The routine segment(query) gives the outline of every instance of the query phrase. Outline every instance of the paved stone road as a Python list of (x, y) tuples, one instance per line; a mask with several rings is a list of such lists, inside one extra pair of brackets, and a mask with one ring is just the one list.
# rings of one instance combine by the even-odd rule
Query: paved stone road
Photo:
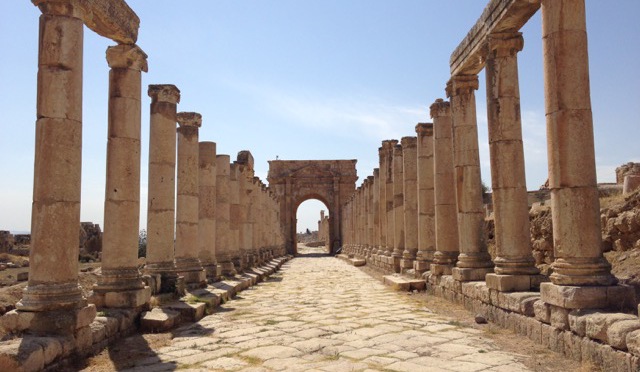
[(231, 301), (197, 323), (178, 329), (170, 345), (157, 350), (158, 356), (138, 361), (137, 371), (189, 370), (262, 371), (522, 371), (528, 369), (518, 361), (517, 355), (499, 350), (493, 343), (482, 336), (482, 331), (462, 326), (451, 319), (432, 313), (420, 303), (403, 294), (390, 290), (358, 269), (332, 257), (298, 257), (285, 264), (280, 272), (268, 281), (241, 293), (237, 299)]

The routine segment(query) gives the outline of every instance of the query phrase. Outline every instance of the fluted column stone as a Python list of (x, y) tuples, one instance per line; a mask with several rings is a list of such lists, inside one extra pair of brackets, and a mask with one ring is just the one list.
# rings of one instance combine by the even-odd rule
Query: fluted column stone
[(414, 264), (414, 270), (417, 277), (429, 269), (435, 253), (435, 216), (434, 193), (434, 149), (433, 124), (429, 123), (420, 123), (415, 126), (417, 137), (417, 153), (418, 213), (418, 250)]

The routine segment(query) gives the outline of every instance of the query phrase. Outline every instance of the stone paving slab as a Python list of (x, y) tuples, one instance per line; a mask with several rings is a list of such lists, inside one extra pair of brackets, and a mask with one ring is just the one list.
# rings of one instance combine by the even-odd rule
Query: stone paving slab
[(157, 350), (157, 357), (138, 360), (133, 370), (162, 370), (168, 366), (177, 370), (250, 371), (492, 371), (524, 371), (528, 370), (521, 362), (523, 356), (502, 351), (492, 341), (482, 337), (481, 331), (461, 325), (452, 319), (433, 313), (405, 294), (392, 290), (351, 265), (331, 257), (298, 257), (284, 264), (280, 272), (272, 275), (268, 280), (242, 292), (242, 296), (222, 305), (197, 323), (185, 325), (173, 331), (171, 344)]

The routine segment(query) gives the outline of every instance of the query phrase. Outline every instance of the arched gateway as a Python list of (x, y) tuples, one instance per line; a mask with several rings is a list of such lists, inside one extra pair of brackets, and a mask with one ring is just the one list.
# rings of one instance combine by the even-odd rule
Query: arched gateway
[(296, 212), (299, 205), (303, 202), (310, 199), (317, 199), (323, 202), (329, 210), (329, 243), (333, 254), (341, 244), (342, 240), (341, 221), (342, 209), (347, 200), (355, 192), (355, 183), (358, 178), (355, 166), (357, 160), (275, 160), (269, 162), (269, 172), (268, 176), (269, 188), (275, 191), (280, 203), (280, 218), (286, 237), (286, 248), (288, 253), (293, 254), (297, 253), (296, 238)]

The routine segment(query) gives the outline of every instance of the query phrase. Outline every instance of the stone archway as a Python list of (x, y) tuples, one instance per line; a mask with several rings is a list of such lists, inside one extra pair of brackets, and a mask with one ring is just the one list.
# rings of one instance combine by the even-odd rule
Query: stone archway
[(296, 240), (296, 214), (298, 206), (303, 202), (310, 199), (317, 199), (323, 202), (329, 210), (330, 226), (330, 252), (335, 253), (342, 243), (341, 219), (343, 206), (355, 190), (355, 183), (358, 178), (355, 166), (358, 160), (274, 160), (269, 162), (269, 172), (268, 176), (269, 188), (274, 191), (280, 203), (280, 219), (286, 238), (286, 248), (288, 253), (293, 254), (297, 253)]

